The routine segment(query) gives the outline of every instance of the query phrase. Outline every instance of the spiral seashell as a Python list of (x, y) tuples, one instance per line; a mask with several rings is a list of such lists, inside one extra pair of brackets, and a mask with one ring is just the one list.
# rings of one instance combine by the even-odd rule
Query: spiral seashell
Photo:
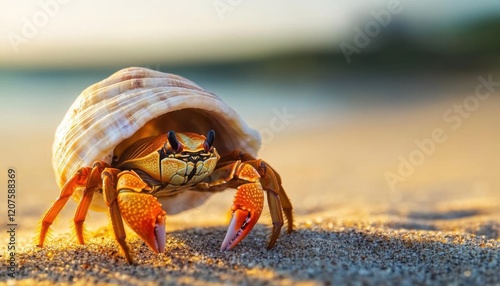
[(215, 146), (221, 155), (237, 149), (255, 156), (261, 144), (260, 134), (248, 126), (237, 112), (214, 94), (206, 91), (191, 81), (179, 76), (143, 68), (134, 67), (120, 70), (102, 81), (92, 85), (83, 91), (71, 106), (56, 131), (53, 146), (52, 162), (58, 186), (62, 187), (74, 172), (84, 166), (92, 166), (94, 161), (101, 160), (111, 164), (113, 158), (119, 157), (126, 147), (140, 139), (165, 133), (171, 130), (204, 134), (209, 130), (214, 129), (217, 137)]

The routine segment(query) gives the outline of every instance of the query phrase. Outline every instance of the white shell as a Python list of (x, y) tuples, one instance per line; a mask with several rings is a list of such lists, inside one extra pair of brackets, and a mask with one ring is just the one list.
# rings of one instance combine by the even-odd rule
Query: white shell
[(180, 76), (160, 72), (144, 68), (126, 68), (115, 73), (108, 78), (85, 89), (71, 106), (56, 131), (53, 147), (53, 166), (58, 184), (61, 188), (73, 173), (82, 167), (91, 166), (96, 159), (111, 163), (113, 155), (119, 155), (130, 144), (141, 138), (157, 135), (172, 130), (179, 132), (185, 131), (205, 134), (212, 128), (216, 133), (215, 147), (221, 155), (237, 149), (255, 156), (261, 144), (260, 134), (255, 130), (250, 128), (234, 110), (215, 95), (204, 90), (192, 82)]

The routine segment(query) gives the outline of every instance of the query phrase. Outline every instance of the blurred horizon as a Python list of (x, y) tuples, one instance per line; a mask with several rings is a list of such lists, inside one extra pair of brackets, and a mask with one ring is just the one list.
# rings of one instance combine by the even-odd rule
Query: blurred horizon
[[(363, 68), (367, 66), (399, 68), (421, 68), (468, 69), (499, 65), (500, 40), (496, 32), (500, 29), (500, 3), (491, 0), (473, 4), (468, 1), (437, 3), (430, 1), (346, 1), (335, 3), (320, 0), (312, 4), (298, 1), (269, 3), (237, 1), (229, 2), (217, 0), (199, 5), (191, 5), (184, 3), (154, 1), (154, 5), (144, 5), (132, 2), (110, 1), (96, 9), (93, 2), (80, 3), (67, 0), (44, 0), (39, 2), (10, 3), (6, 2), (0, 4), (6, 13), (1, 28), (0, 71), (59, 70), (113, 70), (129, 66), (165, 66), (177, 68), (202, 67), (227, 68), (242, 65), (270, 63), (277, 66), (297, 61), (310, 65), (319, 64), (326, 68)], [(366, 45), (361, 47), (355, 45), (355, 37), (359, 37), (356, 27), (363, 31)], [(359, 51), (350, 55), (350, 63), (342, 48), (342, 42)], [(374, 36), (366, 35), (371, 30), (376, 32)], [(378, 27), (373, 27), (374, 20)]]

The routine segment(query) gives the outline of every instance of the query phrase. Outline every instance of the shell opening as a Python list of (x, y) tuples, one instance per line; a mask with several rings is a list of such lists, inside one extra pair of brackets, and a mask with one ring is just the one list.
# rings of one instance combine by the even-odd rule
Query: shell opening
[(203, 110), (189, 108), (168, 113), (154, 119), (148, 122), (130, 137), (118, 144), (114, 150), (114, 156), (120, 157), (121, 153), (129, 146), (140, 139), (162, 134), (166, 134), (170, 131), (179, 132), (191, 132), (201, 134), (207, 134), (207, 130), (213, 130), (217, 135), (218, 139), (215, 143), (212, 136), (212, 145), (217, 149), (220, 154), (228, 153), (236, 149), (242, 148), (238, 138), (231, 136), (231, 130), (224, 125), (224, 121), (215, 114), (211, 114)]

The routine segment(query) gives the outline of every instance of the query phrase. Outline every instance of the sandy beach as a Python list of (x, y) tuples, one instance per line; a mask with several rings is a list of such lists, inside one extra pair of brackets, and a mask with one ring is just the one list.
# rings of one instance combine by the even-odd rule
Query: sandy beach
[[(264, 146), (259, 155), (271, 163), (282, 176), (285, 188), (294, 205), (295, 231), (289, 235), (283, 230), (275, 248), (269, 251), (264, 248), (270, 231), (270, 219), (267, 207), (254, 231), (232, 251), (220, 252), (219, 248), (225, 233), (228, 211), (234, 192), (230, 191), (214, 195), (201, 207), (167, 218), (167, 242), (165, 254), (156, 255), (138, 238), (130, 232), (127, 240), (134, 252), (137, 265), (128, 265), (109, 231), (109, 222), (105, 214), (91, 213), (87, 221), (87, 245), (77, 245), (72, 232), (72, 217), (76, 204), (71, 199), (53, 228), (52, 237), (43, 248), (36, 247), (34, 242), (37, 222), (58, 194), (50, 165), (50, 147), (53, 131), (67, 106), (63, 106), (39, 128), (28, 135), (14, 128), (3, 130), (12, 135), (3, 143), (13, 147), (12, 152), (3, 152), (3, 170), (14, 167), (18, 173), (16, 256), (15, 280), (8, 277), (6, 224), (2, 223), (0, 284), (17, 285), (351, 285), (500, 285), (500, 148), (499, 93), (485, 100), (465, 116), (458, 117), (453, 108), (474, 96), (474, 85), (457, 96), (397, 106), (357, 106), (343, 118), (327, 112), (329, 108), (317, 100), (316, 105), (301, 107), (301, 102), (287, 104), (290, 112), (296, 116)], [(265, 128), (273, 111), (264, 103), (270, 115), (258, 120), (248, 116), (253, 110), (238, 107), (257, 129)], [(19, 140), (27, 142), (25, 146), (16, 146)]]

